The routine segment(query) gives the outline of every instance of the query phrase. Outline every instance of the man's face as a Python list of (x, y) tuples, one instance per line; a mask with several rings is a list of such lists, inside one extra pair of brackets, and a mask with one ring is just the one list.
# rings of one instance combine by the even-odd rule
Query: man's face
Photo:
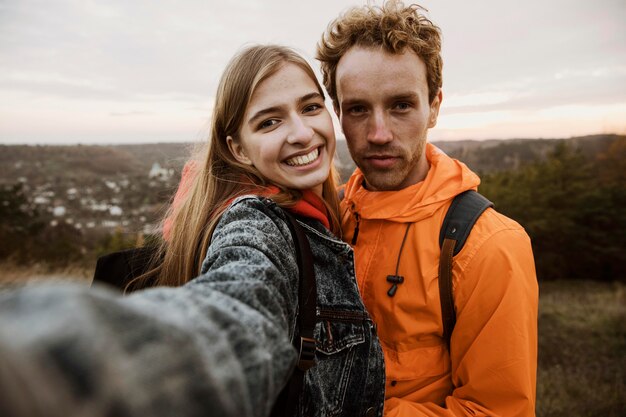
[(354, 46), (339, 61), (336, 72), (336, 83), (339, 107), (337, 111), (352, 158), (364, 174), (368, 189), (378, 191), (399, 190), (423, 180), (429, 170), (424, 151), (428, 129), (435, 126), (442, 97), (440, 91), (430, 105), (428, 101), (427, 73), (425, 63), (410, 49), (401, 54), (391, 54), (379, 48), (367, 48)]

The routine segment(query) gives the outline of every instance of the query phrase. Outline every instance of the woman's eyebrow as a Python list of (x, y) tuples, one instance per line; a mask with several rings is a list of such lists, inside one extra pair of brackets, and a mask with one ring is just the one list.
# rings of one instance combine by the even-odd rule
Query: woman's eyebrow
[(318, 98), (322, 98), (323, 100), (323, 96), (318, 92), (312, 92), (303, 96), (298, 99), (298, 103), (300, 104), (304, 102), (308, 101), (312, 99)]
[[(259, 119), (270, 113), (278, 112), (283, 106), (271, 106), (258, 111), (248, 120), (248, 124), (253, 125)], [(317, 98), (323, 99), (323, 96), (318, 92), (311, 92), (297, 99), (297, 103), (300, 105), (304, 102)]]
[(248, 120), (248, 125), (253, 125), (256, 121), (257, 120), (263, 118), (265, 115), (279, 111), (281, 108), (281, 106), (270, 106), (272, 107), (265, 108), (258, 111)]

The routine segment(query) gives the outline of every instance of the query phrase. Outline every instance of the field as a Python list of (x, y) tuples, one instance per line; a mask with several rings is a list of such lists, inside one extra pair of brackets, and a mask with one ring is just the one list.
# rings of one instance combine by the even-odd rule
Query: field
[[(570, 280), (544, 282), (540, 284), (539, 331), (539, 363), (537, 393), (537, 417), (621, 417), (626, 415), (626, 285), (618, 283), (608, 283)], [(45, 267), (20, 268), (4, 264), (0, 268), (0, 287), (14, 285), (27, 279), (32, 284), (42, 280), (67, 278), (88, 284), (92, 273), (82, 268), (70, 268), (46, 273)]]
[(537, 417), (620, 417), (626, 415), (626, 392), (625, 388), (626, 368), (626, 286), (622, 284), (611, 284), (587, 281), (560, 281), (541, 283), (540, 289), (539, 334), (539, 364), (537, 394)]
[[(94, 269), (75, 265), (56, 268), (52, 268), (46, 264), (37, 264), (24, 266), (5, 261), (0, 261), (0, 289), (7, 288), (25, 283), (31, 285), (41, 282), (48, 282), (57, 280), (62, 281), (72, 281), (87, 284), (92, 280)], [(93, 266), (95, 269), (95, 262)]]

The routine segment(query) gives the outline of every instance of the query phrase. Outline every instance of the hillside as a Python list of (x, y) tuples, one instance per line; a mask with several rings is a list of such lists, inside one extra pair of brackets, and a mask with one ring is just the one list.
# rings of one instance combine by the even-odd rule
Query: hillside
[(442, 142), (433, 142), (449, 155), (462, 161), (477, 172), (484, 173), (514, 169), (532, 162), (544, 160), (552, 152), (558, 144), (566, 143), (586, 155), (591, 156), (606, 152), (610, 146), (619, 136), (615, 135), (594, 135), (590, 136), (578, 137), (568, 139), (523, 139), (501, 140)]
[[(36, 183), (49, 180), (78, 182), (125, 176), (147, 175), (154, 163), (158, 163), (161, 167), (179, 172), (192, 151), (192, 143), (158, 143), (154, 144), (115, 145), (34, 146), (26, 145), (0, 145), (0, 184), (13, 184), (21, 178)], [(566, 142), (585, 154), (594, 155), (606, 151), (612, 142), (621, 136), (615, 135), (595, 135), (568, 139), (534, 139), (442, 141), (433, 143), (449, 155), (461, 160), (476, 172), (483, 173), (513, 169), (525, 164), (544, 159), (559, 143)], [(345, 140), (338, 140), (337, 145), (337, 165), (343, 180), (347, 178), (354, 168)]]
[[(432, 142), (449, 155), (462, 161), (475, 171), (482, 174), (498, 171), (504, 171), (514, 169), (532, 162), (543, 161), (560, 143), (566, 143), (579, 150), (584, 154), (592, 157), (600, 153), (606, 152), (610, 145), (619, 138), (626, 136), (612, 135), (594, 135), (564, 139), (519, 139), (478, 141), (474, 140), (450, 141), (438, 141)], [(346, 181), (354, 167), (345, 141), (337, 141), (337, 158), (340, 162), (338, 166), (342, 179)]]
[[(164, 143), (160, 144), (95, 146), (0, 146), (0, 258), (16, 257), (18, 245), (25, 262), (39, 254), (40, 260), (53, 258), (63, 262), (68, 262), (134, 244), (155, 232), (180, 179), (181, 169), (191, 152), (191, 145), (184, 143)], [(442, 142), (435, 143), (453, 157), (457, 157), (482, 176), (481, 192), (493, 198), (503, 212), (528, 223), (530, 232), (536, 219), (526, 219), (526, 211), (518, 212), (529, 200), (506, 202), (515, 196), (512, 190), (527, 185), (530, 194), (541, 190), (545, 181), (540, 178), (536, 184), (531, 182), (537, 170), (525, 172), (522, 168), (550, 160), (563, 143), (582, 160), (576, 163), (569, 155), (569, 167), (580, 174), (582, 165), (589, 161), (604, 170), (592, 169), (584, 189), (600, 189), (591, 182), (595, 177), (604, 184), (613, 184), (623, 170), (618, 156), (611, 155), (613, 167), (605, 160), (610, 145), (618, 151), (626, 136), (600, 135), (567, 139), (536, 139)], [(347, 180), (354, 168), (345, 141), (338, 141), (336, 162), (343, 181)], [(609, 202), (620, 199), (622, 187), (609, 192), (608, 209), (602, 209), (598, 201), (583, 206), (598, 207), (599, 214), (608, 215), (621, 204)], [(573, 195), (584, 195), (580, 192), (568, 193), (562, 198), (571, 200)], [(602, 228), (621, 227), (604, 221)], [(556, 195), (558, 190), (547, 190), (546, 195)], [(611, 266), (604, 275), (615, 275)], [(508, 186), (506, 181), (514, 181), (515, 187)], [(541, 196), (531, 199), (535, 205)], [(557, 171), (552, 170), (542, 175), (547, 176)], [(589, 220), (583, 219), (584, 224), (591, 224)], [(493, 176), (503, 172), (503, 177)]]
[(36, 182), (55, 179), (72, 180), (80, 181), (96, 178), (109, 177), (121, 175), (130, 176), (143, 174), (147, 173), (155, 162), (166, 168), (180, 169), (189, 154), (189, 144), (179, 143), (162, 143), (164, 144), (92, 146), (79, 145), (69, 146), (60, 146), (0, 145), (0, 184), (9, 184), (16, 182), (18, 178), (26, 178), (30, 181)]

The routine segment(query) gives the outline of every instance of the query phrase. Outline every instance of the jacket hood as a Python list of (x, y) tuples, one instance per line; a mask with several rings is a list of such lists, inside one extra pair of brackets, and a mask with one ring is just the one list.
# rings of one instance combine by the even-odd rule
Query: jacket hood
[(398, 191), (369, 191), (364, 188), (364, 177), (361, 171), (357, 168), (347, 183), (345, 189), (344, 203), (352, 212), (356, 211), (364, 219), (383, 219), (399, 222), (415, 222), (430, 216), (443, 205), (465, 190), (476, 190), (480, 182), (479, 177), (475, 174), (463, 163), (448, 156), (434, 145), (427, 143), (425, 150), (427, 159), (430, 166), (426, 178), (422, 181)]

